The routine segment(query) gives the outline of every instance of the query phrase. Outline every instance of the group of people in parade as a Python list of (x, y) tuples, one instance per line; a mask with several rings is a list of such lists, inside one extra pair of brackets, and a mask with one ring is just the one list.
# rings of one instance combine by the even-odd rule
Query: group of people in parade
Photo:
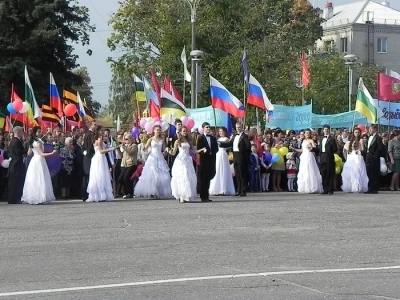
[[(182, 203), (196, 201), (199, 192), (201, 202), (211, 202), (210, 195), (234, 195), (245, 197), (248, 192), (286, 191), (297, 191), (301, 193), (333, 194), (337, 190), (355, 193), (378, 193), (379, 188), (386, 185), (392, 190), (399, 190), (400, 156), (400, 133), (395, 129), (389, 138), (389, 133), (379, 134), (376, 124), (368, 127), (368, 134), (357, 127), (350, 132), (346, 129), (332, 133), (328, 124), (322, 128), (322, 137), (315, 131), (308, 129), (298, 132), (290, 131), (286, 133), (279, 129), (259, 133), (255, 128), (245, 132), (242, 122), (235, 125), (235, 133), (229, 136), (226, 128), (212, 128), (209, 123), (202, 123), (204, 135), (189, 131), (180, 120), (175, 120), (176, 134), (170, 136), (158, 126), (154, 126), (152, 134), (143, 132), (136, 138), (129, 132), (117, 132), (115, 137), (94, 122), (87, 124), (86, 129), (74, 128), (73, 132), (63, 133), (58, 127), (43, 134), (38, 126), (25, 133), (21, 127), (14, 127), (12, 133), (0, 133), (0, 153), (4, 159), (10, 158), (9, 167), (0, 169), (1, 195), (7, 193), (8, 203), (47, 204), (57, 199), (81, 199), (87, 202), (110, 201), (120, 196), (126, 199), (137, 197), (164, 199), (173, 197)], [(285, 157), (285, 163), (278, 164), (267, 159), (272, 148), (288, 147), (289, 152)], [(48, 159), (56, 155), (61, 162), (61, 166), (55, 174)], [(341, 175), (335, 171), (335, 156), (340, 156), (344, 163)], [(388, 167), (388, 172), (382, 173), (381, 167), (382, 159)], [(381, 177), (390, 178), (390, 182), (382, 181)]]

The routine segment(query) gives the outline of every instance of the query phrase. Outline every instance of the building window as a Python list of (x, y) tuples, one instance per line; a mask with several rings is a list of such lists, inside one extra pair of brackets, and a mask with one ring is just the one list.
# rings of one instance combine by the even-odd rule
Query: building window
[(348, 39), (347, 37), (345, 38), (341, 38), (340, 41), (340, 52), (347, 53), (348, 49)]
[(378, 38), (377, 41), (377, 52), (380, 53), (387, 53), (387, 38)]
[(333, 44), (334, 44), (332, 40), (328, 41), (324, 41), (324, 51), (328, 53), (331, 53), (333, 50)]

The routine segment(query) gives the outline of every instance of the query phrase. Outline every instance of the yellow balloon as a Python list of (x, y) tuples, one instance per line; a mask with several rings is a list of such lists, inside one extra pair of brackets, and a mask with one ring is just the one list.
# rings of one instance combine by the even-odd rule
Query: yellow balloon
[(340, 166), (336, 166), (335, 168), (335, 172), (338, 176), (341, 172), (341, 167)]
[(336, 163), (337, 163), (341, 161), (341, 158), (336, 154), (334, 154), (334, 159)]
[(281, 155), (280, 157), (276, 164), (278, 165), (282, 165), (284, 163), (284, 159)]
[(287, 147), (281, 147), (279, 150), (279, 155), (284, 156), (286, 156), (288, 154), (289, 150)]
[(278, 149), (274, 147), (274, 148), (271, 149), (270, 152), (272, 155), (275, 154), (279, 154), (279, 150)]

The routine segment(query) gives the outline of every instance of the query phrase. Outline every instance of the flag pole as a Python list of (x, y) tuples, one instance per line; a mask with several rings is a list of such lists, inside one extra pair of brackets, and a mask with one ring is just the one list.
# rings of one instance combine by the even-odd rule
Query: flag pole
[(185, 70), (184, 68), (184, 72), (183, 85), (183, 102), (185, 105), (185, 95), (186, 85), (185, 74)]
[[(246, 101), (246, 81), (244, 78), (243, 83), (243, 98), (244, 106), (247, 112)], [(246, 113), (243, 119), (243, 123), (245, 129), (246, 127), (246, 115), (247, 115)]]
[(258, 107), (256, 107), (256, 125), (257, 133), (260, 134), (259, 119), (259, 114)]
[(217, 130), (217, 121), (215, 108), (213, 107), (214, 121), (215, 129), (215, 133), (218, 133), (216, 132)]

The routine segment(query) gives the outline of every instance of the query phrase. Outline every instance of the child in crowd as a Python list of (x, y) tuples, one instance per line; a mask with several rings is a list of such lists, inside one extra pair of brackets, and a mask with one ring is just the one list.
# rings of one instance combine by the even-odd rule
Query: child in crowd
[(294, 179), (295, 181), (297, 167), (296, 166), (295, 155), (293, 152), (289, 152), (286, 156), (287, 161), (286, 162), (287, 182), (287, 188), (289, 192), (293, 192), (295, 191), (294, 186)]
[(260, 169), (259, 164), (259, 160), (257, 152), (257, 146), (252, 144), (251, 149), (251, 153), (249, 159), (249, 190), (250, 192), (254, 192), (259, 190), (259, 171)]
[(261, 179), (261, 187), (263, 192), (268, 192), (269, 190), (269, 183), (272, 163), (271, 162), (266, 160), (265, 158), (269, 156), (271, 156), (270, 151), (270, 146), (266, 143), (262, 143), (261, 145), (263, 148), (263, 153), (262, 157), (259, 158), (260, 167)]

